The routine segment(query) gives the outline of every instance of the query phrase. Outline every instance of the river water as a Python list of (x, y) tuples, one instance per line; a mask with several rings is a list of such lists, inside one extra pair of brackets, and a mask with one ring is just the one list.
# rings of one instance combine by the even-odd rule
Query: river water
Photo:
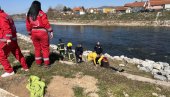
[[(60, 38), (65, 42), (72, 41), (74, 48), (78, 43), (82, 43), (85, 50), (93, 50), (94, 47), (97, 41), (100, 41), (103, 47), (105, 53), (107, 53), (113, 56), (117, 56), (124, 55), (131, 58), (136, 57), (136, 58), (145, 59), (150, 59), (150, 60), (166, 62), (170, 63), (170, 28), (166, 27), (133, 27), (113, 26), (67, 26), (61, 25), (63, 26), (56, 25), (52, 25), (54, 32), (54, 37), (51, 41), (52, 44), (56, 44), (58, 43), (58, 39)], [(17, 21), (15, 22), (17, 29), (18, 32), (23, 34), (27, 34), (24, 21)]]

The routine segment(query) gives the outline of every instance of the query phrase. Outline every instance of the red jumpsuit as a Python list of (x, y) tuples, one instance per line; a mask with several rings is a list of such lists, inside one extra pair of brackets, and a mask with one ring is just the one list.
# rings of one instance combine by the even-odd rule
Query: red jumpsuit
[(3, 10), (0, 10), (0, 62), (4, 68), (5, 71), (9, 73), (13, 72), (13, 69), (10, 64), (7, 58), (8, 56), (9, 50), (10, 52), (9, 48), (9, 44), (8, 46), (6, 41), (9, 40), (11, 40), (12, 34), (12, 30), (10, 26), (9, 17)]
[(11, 44), (9, 46), (10, 49), (8, 50), (10, 50), (8, 53), (10, 53), (10, 51), (13, 52), (12, 53), (15, 57), (21, 64), (23, 69), (28, 69), (28, 64), (27, 66), (26, 61), (23, 55), (24, 54), (22, 54), (17, 42), (17, 37), (16, 33), (17, 33), (15, 25), (13, 19), (9, 17), (10, 27), (11, 25), (12, 33)]
[(31, 35), (31, 39), (32, 39), (35, 51), (35, 58), (36, 62), (38, 65), (42, 64), (42, 57), (43, 55), (43, 59), (46, 66), (48, 66), (50, 64), (49, 57), (49, 39), (48, 32), (52, 32), (53, 31), (51, 27), (47, 18), (47, 15), (42, 11), (40, 11), (38, 15), (36, 20), (34, 22), (30, 16), (29, 19), (30, 20), (26, 19), (26, 25), (28, 33)]
[[(3, 66), (5, 71), (9, 73), (11, 73), (13, 70), (7, 59), (7, 58), (9, 55), (11, 51), (12, 53), (15, 57), (21, 64), (23, 68), (24, 69), (28, 69), (28, 67), (25, 60), (24, 56), (22, 54), (17, 42), (16, 28), (14, 24), (14, 22), (11, 17), (10, 17), (5, 13), (3, 13), (5, 12), (1, 10), (0, 13), (0, 27), (1, 31), (0, 29), (1, 36), (0, 34), (1, 40), (3, 40), (5, 41), (3, 42), (1, 41), (0, 42), (0, 61)], [(8, 39), (11, 39), (11, 42), (8, 46), (5, 42)], [(5, 39), (5, 36), (9, 36), (7, 37)]]

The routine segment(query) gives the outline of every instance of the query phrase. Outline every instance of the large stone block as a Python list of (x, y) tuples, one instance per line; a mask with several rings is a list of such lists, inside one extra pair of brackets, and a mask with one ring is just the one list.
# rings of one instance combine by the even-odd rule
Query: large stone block
[(157, 79), (164, 81), (167, 81), (167, 78), (165, 76), (156, 74), (155, 73), (154, 78)]

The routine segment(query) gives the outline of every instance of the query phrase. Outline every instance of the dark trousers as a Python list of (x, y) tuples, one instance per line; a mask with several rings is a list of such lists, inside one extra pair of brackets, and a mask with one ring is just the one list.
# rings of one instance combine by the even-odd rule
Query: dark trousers
[(79, 56), (81, 55), (76, 55), (76, 61), (77, 63), (81, 63), (82, 61), (82, 57)]

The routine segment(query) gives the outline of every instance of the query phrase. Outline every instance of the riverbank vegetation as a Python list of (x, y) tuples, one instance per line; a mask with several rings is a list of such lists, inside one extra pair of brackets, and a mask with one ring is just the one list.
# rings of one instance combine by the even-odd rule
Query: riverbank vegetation
[[(113, 20), (120, 21), (155, 21), (157, 17), (157, 20), (162, 20), (162, 21), (166, 20), (170, 20), (170, 12), (168, 11), (164, 11), (160, 12), (159, 16), (156, 14), (159, 12), (146, 12), (132, 13), (116, 14), (102, 14), (104, 13), (92, 14), (78, 15), (72, 14), (74, 15), (60, 13), (56, 11), (48, 11), (47, 14), (49, 19), (52, 20), (57, 20), (55, 21), (62, 20), (111, 20), (115, 21)], [(19, 14), (15, 15), (13, 15), (11, 16), (15, 19), (25, 19), (25, 14)]]
[(170, 12), (166, 11), (160, 13), (158, 17), (157, 12), (146, 12), (136, 13), (132, 13), (116, 14), (93, 14), (77, 15), (68, 15), (66, 14), (64, 15), (60, 13), (54, 12), (50, 12), (51, 11), (47, 12), (47, 13), (49, 17), (49, 19), (54, 20), (111, 20), (126, 21), (155, 21), (157, 17), (158, 20), (170, 20)]
[[(170, 12), (166, 11), (160, 12), (158, 16), (158, 12), (148, 12), (134, 13), (116, 14), (94, 14), (76, 15), (72, 15), (64, 14), (56, 12), (52, 12), (48, 11), (47, 14), (49, 19), (52, 24), (59, 24), (63, 25), (63, 23), (67, 25), (67, 23), (73, 25), (71, 24), (75, 24), (82, 25), (80, 24), (91, 25), (109, 25), (126, 26), (170, 26)], [(19, 20), (24, 19), (25, 21), (24, 15), (16, 15), (18, 16), (13, 15), (13, 17), (15, 20)]]
[[(14, 63), (15, 59), (14, 57), (10, 56), (10, 61), (13, 65), (15, 67), (16, 73), (17, 76), (11, 77), (13, 78), (1, 79), (0, 82), (0, 88), (6, 89), (7, 90), (21, 97), (29, 97), (29, 93), (27, 89), (25, 87), (28, 82), (27, 83), (27, 78), (31, 75), (35, 75), (40, 77), (47, 84), (47, 88), (52, 81), (54, 76), (61, 76), (67, 78), (71, 81), (71, 79), (76, 79), (74, 78), (80, 79), (84, 76), (88, 75), (97, 79), (97, 83), (96, 85), (98, 88), (97, 96), (91, 96), (94, 97), (154, 97), (155, 94), (159, 96), (160, 97), (169, 97), (170, 93), (170, 91), (169, 87), (161, 86), (149, 83), (142, 82), (128, 79), (126, 77), (122, 76), (115, 72), (111, 70), (95, 66), (90, 63), (86, 62), (81, 64), (69, 65), (61, 63), (57, 60), (57, 56), (53, 53), (52, 52), (50, 59), (51, 57), (52, 63), (51, 68), (47, 70), (46, 69), (42, 67), (38, 67), (34, 61), (34, 55), (32, 54), (26, 57), (28, 63), (30, 67), (30, 71), (28, 72), (24, 72), (19, 69), (20, 68), (20, 64), (15, 62)], [(76, 86), (71, 89), (75, 92), (74, 93), (75, 97), (92, 97), (88, 95), (92, 93), (86, 94), (84, 93), (85, 89), (79, 86)], [(26, 43), (25, 41), (21, 40), (19, 40), (19, 44), (22, 49), (27, 49), (31, 50), (31, 53), (33, 53), (33, 48), (30, 43)], [(130, 67), (124, 68), (126, 71), (133, 74), (134, 73), (136, 74), (141, 73), (142, 75), (146, 75), (140, 71), (137, 71), (136, 67), (134, 66)], [(118, 66), (117, 64), (122, 63), (120, 62), (114, 61), (110, 61), (113, 67), (114, 66)], [(66, 85), (70, 83), (66, 83), (65, 84), (64, 79), (62, 84)], [(50, 92), (46, 88), (46, 93)], [(52, 96), (45, 96), (48, 97), (54, 97)], [(19, 90), (17, 89), (22, 90), (23, 91), (17, 91)], [(52, 90), (56, 92), (56, 90), (52, 89)], [(62, 87), (57, 87), (60, 88)], [(17, 88), (16, 87), (17, 84)]]

